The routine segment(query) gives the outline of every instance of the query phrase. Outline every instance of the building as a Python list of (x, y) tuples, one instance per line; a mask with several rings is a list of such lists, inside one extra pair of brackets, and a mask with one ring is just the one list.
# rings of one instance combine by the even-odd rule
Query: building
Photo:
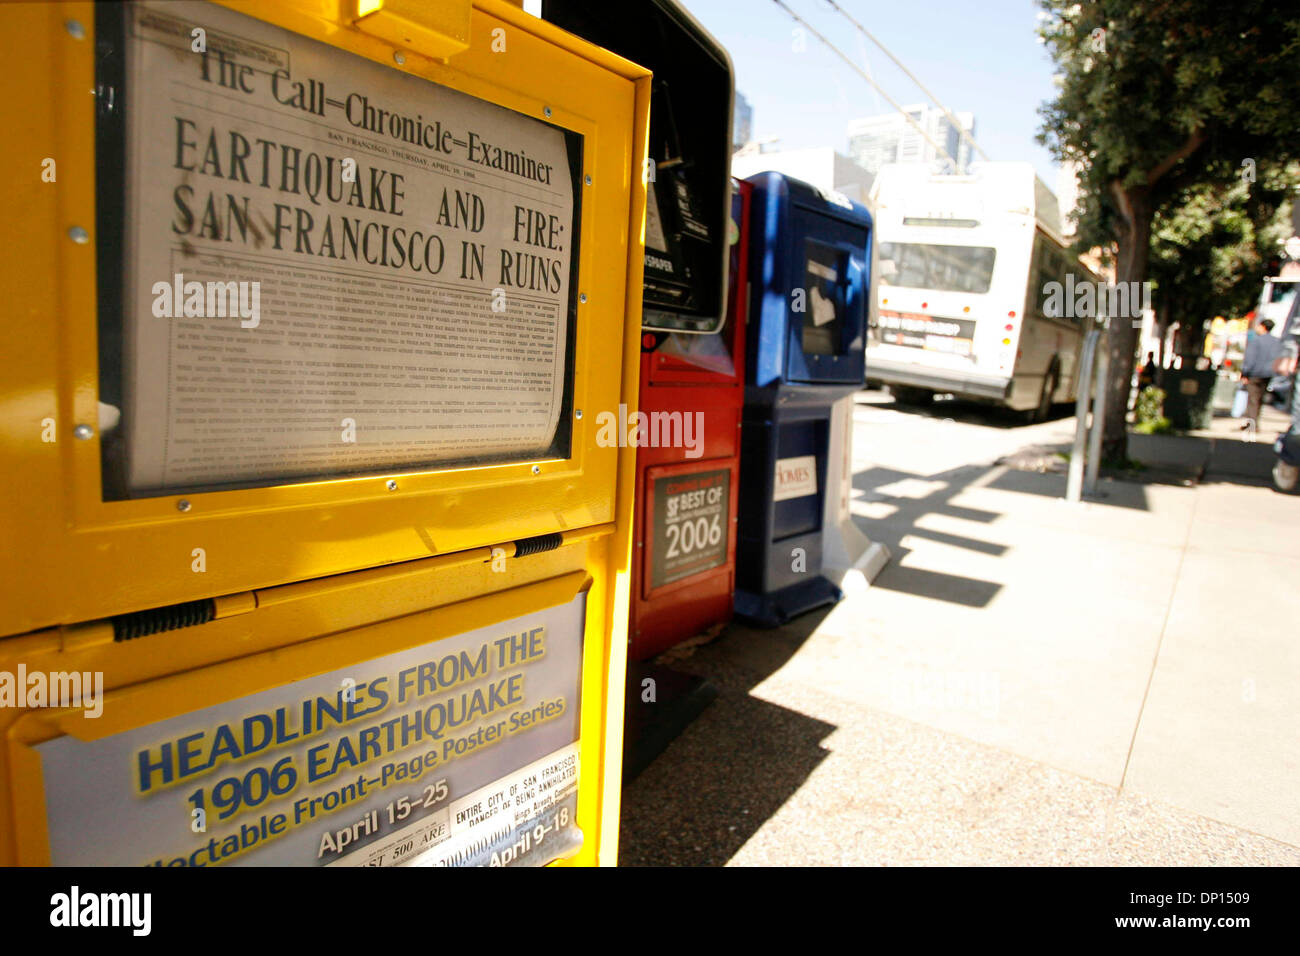
[(873, 177), (871, 173), (831, 147), (817, 147), (805, 149), (759, 152), (750, 150), (732, 156), (732, 176), (743, 179), (763, 171), (776, 171), (809, 184), (825, 192), (839, 192), (851, 200), (865, 204)]
[[(848, 125), (849, 155), (856, 163), (874, 174), (886, 163), (907, 163), (942, 164), (946, 172), (965, 172), (972, 159), (970, 143), (962, 137), (941, 109), (918, 104), (903, 107), (907, 115), (958, 164), (954, 170), (950, 161), (898, 112), (854, 120)], [(962, 129), (973, 138), (975, 121), (971, 112), (953, 114)]]
[(736, 90), (734, 97), (732, 143), (733, 151), (752, 141), (753, 137), (753, 108), (745, 96)]

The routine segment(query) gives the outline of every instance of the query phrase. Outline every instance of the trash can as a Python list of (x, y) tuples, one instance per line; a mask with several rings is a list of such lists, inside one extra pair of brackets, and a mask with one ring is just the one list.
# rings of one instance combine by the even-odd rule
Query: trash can
[(1164, 414), (1170, 421), (1173, 428), (1184, 431), (1209, 429), (1212, 423), (1216, 392), (1217, 372), (1213, 369), (1198, 370), (1193, 369), (1166, 369), (1163, 373), (1162, 386), (1165, 391)]

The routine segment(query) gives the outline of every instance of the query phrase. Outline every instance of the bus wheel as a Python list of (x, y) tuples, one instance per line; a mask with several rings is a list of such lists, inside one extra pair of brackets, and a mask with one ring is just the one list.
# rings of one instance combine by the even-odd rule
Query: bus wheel
[(1058, 373), (1054, 365), (1044, 378), (1043, 385), (1038, 404), (1031, 414), (1030, 419), (1031, 423), (1037, 423), (1045, 421), (1051, 412), (1055, 390), (1057, 385)]
[(932, 402), (935, 393), (923, 389), (910, 387), (890, 385), (890, 391), (896, 402), (900, 404), (924, 406)]

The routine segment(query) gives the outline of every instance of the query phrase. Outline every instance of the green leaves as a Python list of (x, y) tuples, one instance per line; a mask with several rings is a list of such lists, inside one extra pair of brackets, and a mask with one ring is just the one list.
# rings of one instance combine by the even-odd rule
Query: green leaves
[(1247, 182), (1240, 166), (1235, 170), (1211, 164), (1207, 169), (1209, 180), (1181, 191), (1154, 217), (1148, 274), (1156, 283), (1156, 298), (1170, 321), (1199, 323), (1216, 315), (1238, 317), (1253, 307), (1267, 270), (1268, 261), (1291, 231), (1286, 187), (1300, 179), (1300, 163), (1287, 166), (1267, 161), (1258, 167), (1255, 182)]
[[(1146, 281), (1153, 219), (1159, 215), (1156, 234), (1157, 310), (1169, 318), (1174, 301), (1185, 302), (1187, 309), (1206, 309), (1215, 295), (1238, 294), (1247, 286), (1249, 256), (1240, 245), (1257, 242), (1265, 204), (1249, 195), (1238, 201), (1223, 198), (1241, 182), (1242, 160), (1252, 158), (1259, 170), (1300, 159), (1300, 137), (1295, 133), (1300, 92), (1300, 19), (1293, 6), (1261, 0), (1122, 0), (1042, 0), (1039, 33), (1060, 70), (1057, 99), (1043, 107), (1039, 140), (1062, 161), (1076, 167), (1079, 185), (1078, 246), (1115, 250), (1118, 282)], [(1108, 343), (1111, 357), (1104, 445), (1107, 454), (1122, 457), (1136, 332), (1126, 322), (1110, 328)], [(1227, 205), (1188, 209), (1185, 222), (1174, 222), (1176, 211), (1196, 189), (1208, 191), (1204, 202)], [(1249, 223), (1224, 211), (1236, 201)], [(1096, 44), (1093, 31), (1104, 29), (1104, 44)]]
[[(1203, 175), (1208, 163), (1251, 156), (1283, 160), (1296, 157), (1300, 137), (1294, 133), (1300, 88), (1300, 19), (1287, 5), (1258, 2), (1221, 3), (1208, 0), (1102, 0), (1091, 4), (1044, 0), (1039, 32), (1061, 71), (1059, 96), (1040, 111), (1044, 121), (1038, 138), (1061, 160), (1080, 163), (1080, 187), (1098, 199), (1086, 213), (1117, 240), (1104, 212), (1110, 182), (1128, 188), (1147, 185), (1156, 208), (1168, 201), (1170, 193)], [(1105, 29), (1104, 52), (1097, 50), (1090, 32)], [(1189, 149), (1187, 144), (1199, 133), (1203, 140)]]

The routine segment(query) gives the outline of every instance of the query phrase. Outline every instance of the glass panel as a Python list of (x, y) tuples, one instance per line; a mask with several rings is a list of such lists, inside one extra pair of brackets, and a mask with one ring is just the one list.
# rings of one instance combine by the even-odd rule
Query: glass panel
[(1269, 304), (1284, 303), (1291, 301), (1296, 295), (1297, 283), (1293, 282), (1275, 282), (1270, 284), (1269, 300)]
[(996, 253), (995, 248), (927, 244), (881, 242), (879, 249), (879, 268), (881, 281), (885, 284), (903, 287), (979, 294), (986, 293), (990, 287)]
[(842, 355), (846, 308), (845, 292), (847, 285), (848, 254), (841, 249), (809, 238), (805, 243), (805, 270), (803, 287), (806, 291), (808, 299), (803, 317), (802, 332), (802, 348), (806, 355)]
[[(569, 455), (582, 137), (576, 134), (220, 7), (176, 3), (101, 7), (101, 35), (110, 47), (98, 68), (118, 90), (119, 109), (100, 114), (98, 191), (104, 202), (99, 262), (112, 282), (101, 287), (101, 399), (121, 413), (104, 432), (105, 495), (109, 499)], [(193, 25), (206, 28), (207, 53), (189, 52)]]

